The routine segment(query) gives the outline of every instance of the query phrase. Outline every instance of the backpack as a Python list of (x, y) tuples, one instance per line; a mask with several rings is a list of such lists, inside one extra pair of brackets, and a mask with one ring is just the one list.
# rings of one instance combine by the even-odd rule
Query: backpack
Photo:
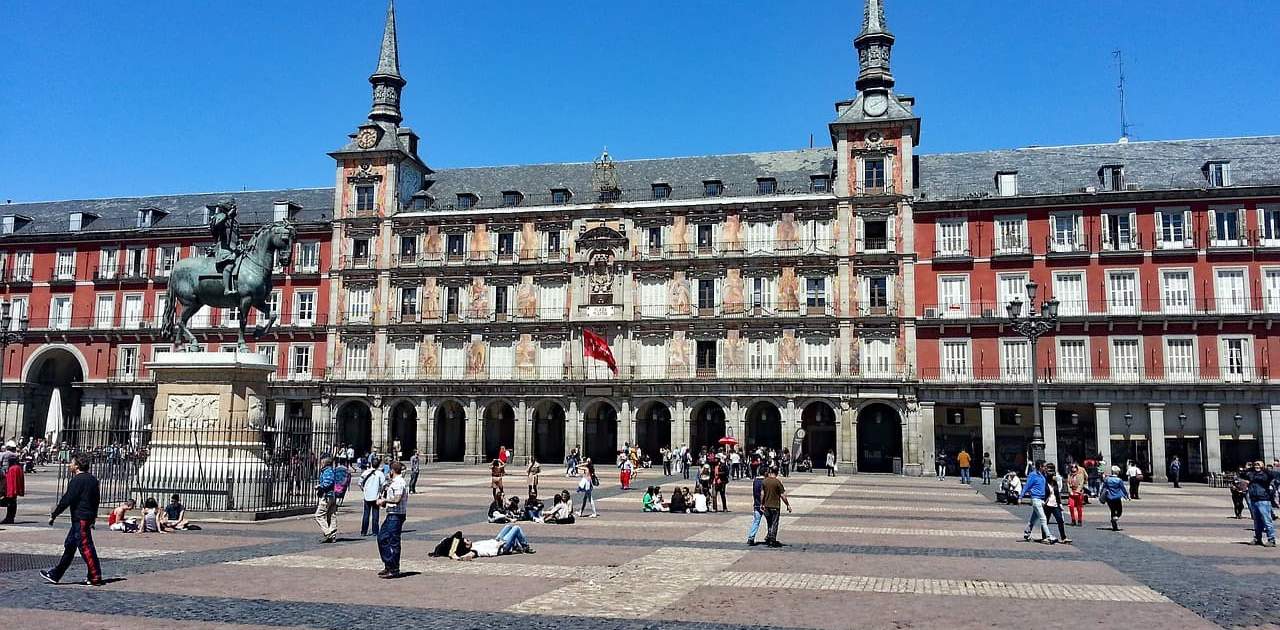
[(345, 467), (334, 467), (334, 483), (333, 490), (335, 497), (341, 498), (345, 496), (350, 480), (350, 475)]

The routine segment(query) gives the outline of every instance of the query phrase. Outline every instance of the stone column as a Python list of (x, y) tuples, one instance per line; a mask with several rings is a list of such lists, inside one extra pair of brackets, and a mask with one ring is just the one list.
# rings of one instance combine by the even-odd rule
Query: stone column
[(1204, 464), (1206, 473), (1216, 473), (1221, 472), (1220, 415), (1220, 403), (1202, 403), (1204, 430), (1205, 460)]
[(532, 409), (527, 406), (525, 400), (520, 400), (517, 406), (514, 410), (515, 414), (514, 425), (514, 442), (512, 446), (515, 450), (515, 456), (512, 460), (512, 464), (528, 465), (528, 459), (531, 454), (531, 417)]
[(1260, 405), (1258, 409), (1259, 415), (1259, 447), (1263, 460), (1268, 462), (1280, 456), (1280, 440), (1277, 434), (1280, 430), (1280, 405)]
[(683, 399), (677, 399), (672, 416), (672, 437), (675, 447), (684, 446), (689, 446), (689, 412), (685, 407)]
[(620, 404), (620, 410), (618, 416), (618, 430), (616, 433), (616, 450), (622, 450), (625, 443), (635, 444), (635, 425), (634, 412), (631, 406), (629, 399), (623, 399)]
[(427, 400), (420, 400), (416, 408), (417, 418), (416, 432), (421, 463), (436, 462), (434, 438), (434, 427), (435, 405), (430, 404)]
[(1165, 436), (1164, 423), (1165, 403), (1153, 403), (1148, 403), (1150, 451), (1151, 460), (1149, 464), (1150, 470), (1150, 481), (1167, 481), (1165, 458)]
[[(919, 466), (922, 476), (926, 470), (932, 471), (932, 460), (935, 456), (936, 442), (936, 417), (935, 402), (923, 402), (918, 403), (918, 419), (915, 423), (919, 437), (919, 446), (909, 452), (904, 452), (904, 461), (919, 460), (911, 462)], [(905, 439), (903, 444), (909, 444)], [(912, 428), (908, 425), (908, 431)]]
[(371, 438), (372, 448), (385, 455), (389, 450), (389, 441), (388, 420), (385, 407), (381, 403), (381, 399), (376, 397), (369, 401), (371, 416)]
[(1058, 462), (1057, 447), (1056, 422), (1056, 402), (1042, 403), (1042, 416), (1043, 434), (1045, 442), (1045, 462), (1054, 463), (1061, 471), (1061, 467)]
[(568, 407), (565, 413), (565, 433), (564, 431), (565, 446), (564, 451), (567, 456), (575, 446), (581, 445), (581, 434), (583, 421), (582, 414), (578, 407), (577, 399), (570, 399), (568, 403)]
[(843, 399), (839, 402), (838, 413), (840, 430), (842, 434), (839, 441), (841, 463), (849, 465), (849, 472), (857, 472), (857, 455), (858, 451), (856, 413), (853, 407), (847, 399)]
[[(1095, 431), (1097, 443), (1097, 448), (1103, 460), (1109, 464), (1113, 464), (1111, 452), (1111, 430), (1110, 413), (1111, 403), (1103, 402), (1095, 402)], [(1087, 459), (1091, 454), (1087, 453), (1085, 455)]]
[[(995, 461), (995, 429), (996, 415), (994, 402), (980, 402), (980, 413), (982, 444), (982, 452), (991, 454), (993, 462)], [(981, 454), (978, 454), (977, 459), (981, 462)]]
[[(784, 445), (792, 442), (794, 438), (795, 432), (800, 426), (800, 412), (795, 403), (795, 399), (788, 399), (785, 406), (781, 411), (781, 419), (784, 429), (784, 436), (783, 434)], [(819, 464), (819, 458), (809, 454), (814, 461), (815, 466)]]
[(476, 401), (472, 398), (465, 408), (465, 426), (464, 430), (465, 442), (465, 461), (469, 463), (480, 463), (483, 457), (483, 422)]
[(741, 443), (745, 438), (745, 410), (740, 407), (737, 399), (731, 399), (729, 408), (726, 412), (726, 418), (728, 434), (738, 439)]

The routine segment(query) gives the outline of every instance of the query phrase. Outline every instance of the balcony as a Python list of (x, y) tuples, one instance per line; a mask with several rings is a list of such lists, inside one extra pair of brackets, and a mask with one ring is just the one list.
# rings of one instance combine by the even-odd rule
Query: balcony
[(320, 268), (318, 264), (292, 264), (285, 271), (290, 277), (299, 279), (304, 278), (318, 277), (320, 274)]
[(896, 317), (898, 313), (898, 308), (896, 304), (889, 303), (869, 304), (858, 304), (857, 312), (858, 316), (870, 318), (885, 317), (889, 318)]
[[(1236, 316), (1255, 317), (1259, 316), (1280, 318), (1280, 294), (1266, 294), (1224, 298), (1208, 297), (1182, 300), (1170, 300), (1132, 296), (1114, 297), (1102, 300), (1059, 300), (1059, 317), (1064, 320), (1088, 318), (1137, 317), (1156, 320), (1193, 317), (1216, 318)], [(992, 300), (956, 303), (939, 303), (923, 305), (919, 318), (927, 320), (1007, 320), (1006, 305)]]
[[(1144, 367), (1110, 369), (1100, 366), (1069, 367), (1051, 366), (1040, 368), (1039, 381), (1042, 385), (1078, 385), (1082, 384), (1119, 385), (1148, 384), (1152, 385), (1251, 384), (1268, 384), (1271, 380), (1254, 366), (1237, 366), (1231, 370), (1190, 365), (1174, 369), (1162, 366), (1149, 369)], [(991, 366), (954, 366), (949, 368), (920, 368), (920, 381), (924, 383), (961, 385), (984, 384), (1015, 384), (1030, 387), (1030, 371), (1025, 365), (1020, 368), (1002, 368)]]
[(885, 181), (882, 185), (874, 186), (869, 186), (861, 182), (856, 187), (854, 191), (854, 195), (865, 196), (889, 196), (897, 194), (895, 182), (891, 181)]
[(1045, 242), (1046, 257), (1056, 258), (1087, 257), (1091, 254), (1090, 244), (1095, 241), (1092, 236), (1087, 234), (1073, 233), (1046, 237)]
[(340, 267), (345, 270), (363, 270), (376, 268), (376, 259), (371, 256), (359, 256), (343, 255), (340, 260)]
[(967, 244), (949, 244), (951, 245), (935, 246), (933, 253), (933, 260), (937, 262), (965, 262), (972, 261), (973, 257), (972, 252)]
[(353, 203), (344, 207), (344, 218), (371, 218), (381, 216), (381, 204), (363, 204)]
[(855, 251), (860, 254), (887, 254), (896, 252), (897, 248), (896, 239), (885, 237), (865, 237), (865, 238), (856, 239)]
[(1105, 234), (1100, 236), (1094, 248), (1101, 256), (1109, 256), (1142, 255), (1144, 251), (1141, 234), (1134, 232), (1129, 234)]
[(19, 268), (11, 270), (5, 269), (3, 275), (4, 283), (9, 285), (26, 286), (31, 284), (33, 280), (32, 270), (29, 268)]
[(134, 383), (141, 384), (150, 384), (154, 382), (153, 376), (149, 374), (145, 375), (140, 375), (137, 368), (123, 368), (110, 371), (107, 377), (107, 382), (115, 384), (130, 384)]
[(412, 365), (384, 367), (336, 367), (327, 371), (326, 378), (337, 381), (473, 381), (605, 382), (705, 380), (848, 380), (853, 379), (873, 381), (900, 380), (904, 378), (902, 371), (895, 368), (863, 372), (843, 373), (836, 366), (778, 365), (751, 367), (726, 365), (721, 357), (716, 366), (699, 368), (685, 364), (641, 364), (619, 365), (616, 377), (604, 364), (561, 366), (529, 366), (490, 365), (471, 367), (464, 365), (445, 365), (430, 369)]

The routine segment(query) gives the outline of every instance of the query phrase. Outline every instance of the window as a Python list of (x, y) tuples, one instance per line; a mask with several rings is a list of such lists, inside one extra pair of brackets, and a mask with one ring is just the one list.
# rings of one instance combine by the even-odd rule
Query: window
[(773, 250), (773, 237), (775, 232), (773, 226), (770, 222), (758, 220), (751, 220), (747, 226), (747, 248), (749, 253), (769, 252)]
[(1192, 290), (1189, 270), (1161, 270), (1161, 298), (1163, 312), (1173, 314), (1183, 314), (1190, 313), (1192, 309)]
[(1248, 307), (1248, 300), (1246, 274), (1245, 269), (1215, 269), (1215, 296), (1217, 312), (1222, 313), (1244, 313)]
[(862, 372), (865, 377), (893, 377), (893, 341), (888, 338), (862, 338)]
[(345, 344), (345, 349), (344, 365), (346, 377), (352, 379), (361, 379), (366, 378), (367, 374), (369, 355), (369, 346), (368, 342), (360, 341), (350, 341)]
[(698, 224), (696, 230), (697, 245), (700, 251), (708, 251), (712, 249), (714, 242), (714, 224)]
[(863, 224), (864, 251), (884, 251), (889, 249), (888, 240), (888, 220), (864, 219)]
[(20, 251), (15, 254), (15, 262), (14, 267), (13, 280), (21, 282), (29, 282), (32, 278), (33, 260), (31, 251)]
[(1252, 338), (1244, 336), (1223, 336), (1220, 342), (1220, 362), (1223, 379), (1229, 382), (1244, 382), (1252, 379), (1253, 363)]
[(506, 285), (497, 285), (493, 287), (494, 297), (494, 313), (501, 318), (510, 314), (510, 304), (508, 299), (510, 288)]
[(168, 277), (177, 261), (178, 254), (178, 250), (177, 246), (161, 246), (157, 251), (158, 258), (156, 271), (158, 277)]
[(1098, 172), (1100, 184), (1103, 190), (1112, 191), (1124, 191), (1124, 167), (1121, 165), (1105, 165)]
[(709, 278), (699, 278), (697, 281), (697, 293), (698, 307), (700, 311), (710, 311), (715, 308), (716, 296), (716, 283), (715, 279)]
[(1052, 235), (1052, 250), (1058, 252), (1069, 252), (1081, 250), (1082, 240), (1080, 234), (1080, 215), (1076, 213), (1058, 213), (1050, 215), (1050, 220)]
[(375, 210), (374, 193), (374, 186), (370, 185), (360, 185), (355, 187), (356, 197), (356, 211), (371, 211)]
[(164, 316), (169, 306), (166, 294), (158, 293), (155, 296), (155, 308), (153, 316), (154, 318), (153, 327), (159, 327), (163, 326)]
[(777, 192), (777, 183), (775, 178), (757, 178), (757, 194), (764, 195), (773, 194)]
[(1135, 338), (1112, 338), (1110, 362), (1111, 368), (1111, 378), (1118, 381), (1133, 382), (1140, 380), (1142, 376), (1142, 367), (1139, 340)]
[(347, 316), (348, 322), (357, 323), (369, 323), (371, 319), (371, 303), (372, 289), (368, 287), (358, 287), (348, 289), (347, 300)]
[(1191, 223), (1190, 210), (1162, 209), (1156, 213), (1159, 245), (1160, 249), (1174, 249), (1192, 246), (1192, 236), (1189, 227)]
[(1084, 288), (1084, 272), (1065, 272), (1055, 274), (1053, 295), (1059, 302), (1059, 314), (1063, 316), (1075, 316), (1084, 315), (1087, 307)]
[(772, 279), (761, 276), (757, 276), (750, 279), (750, 292), (751, 308), (766, 310), (772, 308), (773, 286)]
[(540, 285), (539, 298), (540, 313), (542, 318), (559, 319), (564, 317), (566, 305), (566, 284), (562, 282), (556, 282)]
[(124, 296), (123, 309), (123, 327), (127, 329), (136, 329), (141, 328), (144, 321), (143, 311), (144, 297), (142, 294), (132, 294)]
[(319, 242), (299, 242), (298, 247), (297, 256), (295, 264), (295, 271), (299, 273), (314, 273), (318, 271), (319, 267)]
[(865, 314), (876, 315), (888, 314), (889, 300), (889, 276), (867, 276), (865, 286)]
[(352, 260), (354, 265), (365, 266), (369, 264), (370, 254), (370, 239), (366, 238), (354, 238), (352, 241)]
[(290, 373), (292, 379), (299, 380), (305, 380), (311, 377), (312, 367), (312, 347), (308, 345), (293, 344), (291, 347), (290, 362)]
[(968, 276), (963, 275), (939, 276), (939, 306), (943, 317), (964, 317), (968, 315), (969, 291)]
[(964, 219), (944, 219), (937, 222), (937, 256), (958, 256), (967, 255), (968, 251), (967, 244), (967, 225)]
[(1090, 375), (1087, 347), (1087, 341), (1083, 339), (1068, 339), (1058, 338), (1058, 347), (1057, 366), (1059, 380), (1070, 380), (1075, 381), (1087, 379)]
[(28, 303), (26, 297), (10, 297), (12, 323), (9, 326), (10, 331), (19, 331), (23, 328), (21, 320), (28, 318)]
[(551, 204), (567, 204), (571, 198), (571, 192), (567, 189), (560, 188), (562, 189), (551, 189)]
[(650, 253), (655, 255), (661, 252), (663, 241), (663, 236), (662, 227), (658, 226), (648, 227), (647, 236), (647, 240)]
[(70, 296), (54, 296), (51, 301), (49, 323), (50, 328), (56, 330), (65, 330), (71, 327), (72, 304)]
[(17, 217), (10, 215), (5, 215), (0, 222), (0, 233), (6, 234), (10, 234), (14, 233), (17, 221)]
[(997, 217), (996, 222), (996, 254), (1020, 254), (1029, 253), (1026, 235), (1025, 217)]
[(832, 224), (830, 220), (820, 219), (815, 219), (808, 222), (809, 232), (809, 241), (814, 251), (830, 251), (833, 242), (832, 235)]
[(667, 315), (668, 297), (666, 288), (667, 284), (665, 279), (645, 278), (639, 282), (640, 314), (644, 317), (661, 317)]
[(809, 309), (825, 309), (827, 301), (826, 292), (826, 282), (824, 277), (812, 277), (806, 279), (806, 304)]
[(776, 364), (777, 342), (773, 339), (753, 339), (748, 341), (747, 349), (748, 353), (748, 372), (751, 377), (766, 377), (773, 376)]
[(962, 381), (971, 379), (969, 353), (969, 342), (965, 340), (943, 340), (942, 345), (942, 366), (941, 375), (944, 381)]
[(461, 293), (459, 287), (453, 286), (445, 287), (445, 310), (445, 315), (449, 318), (456, 318), (459, 314), (461, 310)]
[(805, 377), (828, 377), (832, 375), (832, 344), (830, 339), (825, 337), (809, 337), (804, 340)]
[(863, 175), (862, 179), (864, 191), (870, 191), (874, 192), (884, 190), (886, 178), (886, 166), (884, 158), (865, 158), (863, 161)]
[(76, 232), (80, 231), (84, 225), (88, 223), (91, 217), (80, 212), (72, 212), (69, 216), (69, 231)]
[(669, 184), (661, 183), (654, 183), (652, 186), (652, 198), (655, 200), (662, 200), (669, 199), (671, 195), (671, 187)]
[(515, 254), (515, 234), (511, 232), (497, 233), (497, 245), (496, 249), (499, 256), (509, 257)]
[(997, 275), (997, 295), (998, 303), (996, 309), (997, 314), (1001, 316), (1007, 316), (1006, 306), (1015, 300), (1022, 303), (1019, 315), (1025, 315), (1030, 307), (1028, 297), (1026, 293), (1026, 286), (1028, 277), (1026, 273), (1007, 273)]
[(115, 279), (117, 272), (117, 255), (119, 250), (114, 247), (105, 247), (100, 249), (99, 256), (98, 270), (96, 274), (96, 278), (107, 279)]
[(1107, 295), (1108, 313), (1122, 315), (1132, 315), (1138, 313), (1137, 296), (1137, 272), (1128, 270), (1122, 271), (1114, 271), (1107, 272)]
[(1266, 247), (1275, 247), (1280, 246), (1280, 206), (1272, 206), (1270, 207), (1259, 207), (1257, 211), (1259, 227), (1260, 245)]
[(129, 278), (139, 278), (145, 276), (147, 271), (147, 249), (142, 247), (130, 247), (125, 252), (125, 258), (124, 275)]
[(1113, 213), (1103, 213), (1101, 217), (1104, 235), (1103, 246), (1104, 250), (1137, 250), (1136, 224), (1136, 213), (1129, 211), (1122, 211)]
[(399, 254), (402, 259), (406, 261), (413, 261), (416, 257), (418, 239), (416, 235), (402, 235), (400, 239)]
[(1210, 161), (1205, 166), (1206, 178), (1210, 187), (1226, 187), (1232, 185), (1231, 178), (1230, 162), (1225, 161)]
[(478, 199), (476, 195), (469, 193), (458, 193), (456, 196), (456, 204), (458, 209), (470, 209), (476, 206)]
[(709, 373), (715, 371), (717, 366), (717, 342), (714, 340), (697, 340), (695, 343), (695, 349), (696, 369), (700, 372)]
[(96, 300), (95, 315), (94, 320), (95, 328), (102, 329), (110, 329), (114, 327), (114, 295), (98, 295)]
[[(513, 342), (509, 340), (502, 341), (494, 340), (489, 344), (489, 377), (493, 379), (508, 379), (512, 377), (515, 363)], [(416, 361), (416, 347), (415, 350), (415, 358), (411, 359), (409, 365), (413, 366)]]
[(311, 326), (315, 324), (316, 294), (314, 291), (297, 291), (294, 295), (294, 325), (304, 327)]
[(523, 198), (522, 194), (517, 191), (506, 191), (502, 193), (502, 202), (504, 207), (514, 207), (521, 204)]
[(1244, 245), (1243, 232), (1244, 222), (1244, 209), (1209, 209), (1210, 244), (1218, 246), (1239, 246)]
[(546, 255), (553, 258), (561, 256), (561, 232), (558, 230), (550, 230), (545, 233)]
[(61, 280), (73, 280), (75, 277), (75, 250), (61, 250), (56, 253), (55, 278)]
[(704, 196), (711, 197), (717, 197), (722, 195), (723, 191), (723, 185), (721, 181), (717, 180), (704, 180)]
[(139, 348), (135, 346), (120, 346), (118, 349), (118, 374), (122, 380), (133, 380), (137, 375), (139, 364)]
[(1262, 286), (1264, 305), (1264, 309), (1269, 313), (1280, 313), (1280, 268), (1272, 268), (1263, 270), (1263, 282)]
[(1167, 380), (1180, 381), (1188, 381), (1194, 379), (1196, 370), (1194, 339), (1182, 337), (1165, 337), (1165, 372)]
[(156, 217), (156, 214), (153, 209), (139, 209), (137, 212), (136, 228), (151, 228)]
[(1026, 339), (1002, 339), (1000, 347), (1001, 374), (1003, 380), (1020, 382), (1029, 380), (1030, 373), (1029, 345)]
[(1016, 196), (1018, 193), (1017, 171), (1008, 171), (1006, 172), (998, 172), (996, 175), (997, 194), (1003, 197)]
[(667, 356), (665, 340), (661, 338), (651, 337), (647, 337), (639, 339), (639, 353), (637, 366), (640, 378), (662, 378), (666, 375)]
[[(257, 343), (254, 348), (255, 352), (262, 356), (267, 363), (274, 367), (278, 367), (277, 358), (277, 348), (275, 344)], [(274, 372), (271, 377), (275, 377)]]
[(829, 191), (829, 177), (825, 175), (813, 175), (811, 178), (811, 191), (815, 193), (824, 193)]
[(268, 316), (273, 315), (277, 315), (280, 313), (281, 293), (280, 289), (275, 290), (267, 297), (266, 304), (268, 311)]
[(450, 258), (454, 259), (463, 258), (465, 250), (465, 239), (463, 234), (448, 234), (446, 237), (446, 246), (447, 254)]

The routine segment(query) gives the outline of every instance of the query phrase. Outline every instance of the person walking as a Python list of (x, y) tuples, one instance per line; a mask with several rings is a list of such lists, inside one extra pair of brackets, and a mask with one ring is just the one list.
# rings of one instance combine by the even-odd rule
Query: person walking
[(1062, 513), (1063, 499), (1063, 482), (1061, 476), (1057, 474), (1056, 467), (1053, 463), (1045, 463), (1046, 496), (1045, 500), (1046, 522), (1056, 521), (1059, 536), (1058, 541), (1065, 544), (1071, 544), (1072, 540), (1067, 535)]
[(1046, 479), (1043, 473), (1044, 461), (1037, 460), (1029, 473), (1019, 498), (1030, 498), (1031, 510), (1028, 523), (1024, 530), (1023, 541), (1030, 541), (1033, 530), (1038, 529), (1042, 532), (1041, 541), (1050, 544), (1056, 544), (1057, 540), (1049, 529), (1045, 513), (1044, 506), (1048, 491)]
[(595, 473), (593, 463), (590, 458), (585, 458), (579, 466), (578, 471), (580, 476), (577, 488), (577, 492), (582, 493), (583, 497), (581, 506), (576, 515), (579, 518), (583, 517), (587, 505), (590, 504), (592, 511), (590, 518), (597, 518), (598, 515), (593, 497), (593, 488), (599, 484), (598, 478)]
[(3, 486), (0, 490), (0, 505), (4, 506), (5, 512), (0, 524), (13, 524), (15, 517), (18, 498), (25, 496), (25, 474), (16, 454), (15, 442), (9, 441), (6, 446), (3, 457), (0, 457), (0, 479), (3, 479)]
[(837, 475), (837, 464), (834, 450), (829, 450), (826, 456), (827, 477), (833, 477)]
[(989, 452), (984, 452), (983, 455), (982, 465), (983, 485), (991, 485), (993, 470), (993, 462), (990, 456)]
[(380, 556), (385, 568), (377, 574), (381, 578), (394, 578), (400, 576), (401, 537), (407, 512), (408, 496), (408, 486), (403, 475), (404, 463), (396, 460), (390, 464), (390, 477), (383, 489), (382, 494), (377, 500), (377, 505), (386, 510), (386, 517), (377, 535), (377, 542)]
[[(1276, 532), (1273, 520), (1273, 496), (1272, 485), (1277, 479), (1278, 472), (1267, 470), (1264, 466), (1264, 462), (1260, 460), (1254, 462), (1251, 469), (1246, 469), (1243, 476), (1249, 483), (1246, 497), (1254, 526), (1253, 544), (1271, 547), (1276, 547)], [(1264, 543), (1262, 539), (1264, 532), (1268, 540)]]
[(754, 546), (758, 544), (755, 539), (759, 531), (760, 524), (764, 516), (763, 497), (763, 486), (765, 479), (764, 469), (759, 468), (755, 470), (752, 483), (753, 506), (752, 521), (747, 534), (747, 545)]
[(1110, 519), (1112, 531), (1119, 531), (1118, 523), (1123, 511), (1123, 505), (1122, 500), (1128, 500), (1130, 497), (1120, 476), (1121, 471), (1119, 466), (1112, 466), (1109, 474), (1103, 478), (1100, 492), (1100, 496), (1107, 505), (1110, 511)]
[(778, 469), (771, 466), (762, 484), (762, 503), (764, 507), (767, 530), (765, 544), (774, 548), (784, 546), (777, 539), (781, 508), (785, 503), (788, 514), (792, 511), (784, 486), (778, 478)]
[(969, 484), (971, 480), (971, 456), (963, 446), (957, 457), (957, 461), (960, 471), (961, 484)]
[(686, 447), (681, 447), (681, 470), (684, 480), (690, 480), (690, 469), (693, 463), (691, 451)]
[(529, 495), (533, 496), (537, 494), (538, 487), (541, 470), (540, 464), (537, 460), (536, 456), (530, 455), (528, 464), (526, 469), (527, 483)]
[(946, 475), (946, 468), (947, 458), (944, 451), (940, 451), (936, 453), (935, 460), (935, 465), (937, 480), (939, 481), (943, 481)]
[(100, 483), (89, 470), (89, 456), (84, 453), (78, 453), (71, 458), (69, 469), (72, 476), (62, 497), (50, 514), (49, 523), (51, 527), (62, 512), (69, 510), (71, 522), (69, 531), (64, 541), (64, 549), (60, 561), (52, 569), (40, 571), (40, 575), (49, 583), (58, 584), (69, 568), (78, 550), (87, 568), (87, 577), (81, 584), (95, 586), (104, 585), (100, 561), (92, 537), (92, 529), (98, 513), (100, 498)]
[[(370, 467), (363, 472), (360, 479), (360, 486), (362, 490), (363, 502), (363, 510), (361, 522), (361, 536), (367, 536), (371, 533), (376, 537), (379, 532), (380, 523), (379, 522), (380, 510), (378, 501), (382, 494), (383, 487), (386, 482), (386, 478), (381, 470), (380, 460), (375, 459), (371, 461)], [(372, 515), (372, 525), (370, 528), (370, 519)]]
[(409, 493), (413, 494), (417, 492), (416, 485), (419, 478), (421, 467), (421, 456), (419, 450), (415, 450), (409, 461), (409, 468), (410, 476), (408, 484)]
[(1072, 526), (1083, 526), (1084, 507), (1086, 488), (1086, 472), (1078, 465), (1072, 463), (1067, 479), (1068, 495), (1068, 506)]
[(1129, 460), (1126, 472), (1129, 484), (1129, 497), (1133, 500), (1140, 500), (1139, 487), (1143, 478), (1141, 469), (1136, 464), (1134, 460)]
[(491, 494), (496, 497), (505, 493), (504, 483), (503, 479), (505, 475), (505, 462), (499, 459), (494, 459), (491, 463)]
[(338, 501), (345, 493), (349, 478), (349, 472), (345, 466), (335, 466), (331, 457), (324, 457), (321, 461), (321, 470), (316, 488), (318, 496), (318, 502), (315, 518), (322, 532), (321, 543), (331, 543), (336, 542), (338, 531), (336, 514)]
[(1176, 488), (1180, 488), (1180, 477), (1182, 465), (1178, 456), (1175, 455), (1169, 465), (1169, 477), (1173, 487)]
[(1240, 520), (1246, 507), (1246, 499), (1250, 484), (1249, 480), (1245, 475), (1246, 471), (1246, 467), (1242, 466), (1237, 470), (1236, 477), (1230, 486), (1231, 498), (1233, 503), (1235, 518)]
[[(729, 512), (727, 505), (726, 490), (730, 476), (728, 464), (722, 459), (718, 459), (714, 468), (713, 481), (713, 492), (710, 497), (712, 505), (713, 511), (718, 511)], [(716, 510), (716, 505), (717, 497), (719, 500), (719, 510)]]
[(620, 474), (620, 488), (623, 490), (629, 490), (632, 476), (634, 470), (634, 466), (630, 458), (624, 453), (619, 464)]

